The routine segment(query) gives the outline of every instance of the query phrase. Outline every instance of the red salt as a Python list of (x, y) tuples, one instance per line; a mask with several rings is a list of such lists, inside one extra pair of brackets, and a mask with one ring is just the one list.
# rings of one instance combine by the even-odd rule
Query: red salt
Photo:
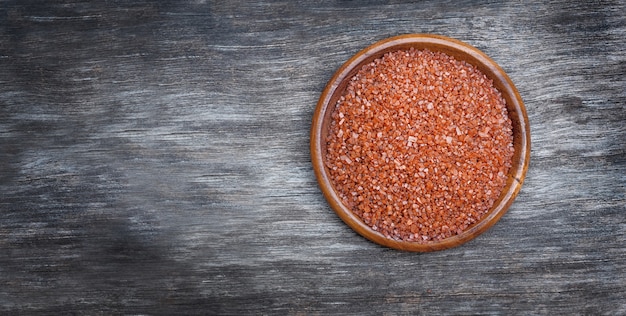
[(513, 153), (513, 143), (511, 122), (507, 114), (505, 101), (489, 79), (473, 66), (442, 53), (412, 49), (403, 51), (390, 52), (366, 65), (354, 76), (333, 111), (325, 159), (333, 184), (344, 204), (373, 229), (392, 239), (421, 242), (443, 239), (461, 233), (484, 215), (498, 198), (505, 184)]

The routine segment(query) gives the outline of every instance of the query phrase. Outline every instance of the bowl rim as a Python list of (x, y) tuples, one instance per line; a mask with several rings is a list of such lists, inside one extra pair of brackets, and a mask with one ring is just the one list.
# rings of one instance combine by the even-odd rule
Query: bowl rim
[[(468, 242), (484, 232), (496, 223), (506, 212), (519, 192), (526, 176), (530, 158), (530, 128), (525, 106), (517, 89), (506, 73), (498, 64), (477, 48), (455, 39), (440, 35), (420, 33), (395, 36), (381, 40), (361, 50), (344, 63), (334, 74), (325, 87), (319, 99), (313, 115), (310, 139), (311, 158), (314, 172), (323, 195), (333, 210), (346, 224), (363, 237), (377, 244), (399, 250), (421, 252), (427, 252), (452, 248)], [(323, 159), (325, 150), (324, 129), (328, 127), (330, 114), (336, 105), (337, 93), (341, 93), (349, 81), (363, 65), (381, 56), (386, 52), (412, 48), (444, 52), (458, 60), (463, 60), (477, 68), (491, 79), (506, 101), (508, 114), (512, 121), (515, 152), (505, 187), (492, 207), (482, 218), (460, 234), (437, 241), (430, 241), (425, 243), (395, 240), (387, 237), (371, 228), (342, 203), (333, 186)]]

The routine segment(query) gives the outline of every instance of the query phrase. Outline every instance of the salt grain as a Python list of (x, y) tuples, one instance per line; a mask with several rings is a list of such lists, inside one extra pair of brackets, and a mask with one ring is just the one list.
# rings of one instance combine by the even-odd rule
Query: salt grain
[[(508, 116), (503, 98), (487, 77), (472, 66), (442, 53), (410, 49), (389, 53), (366, 65), (353, 77), (333, 112), (327, 143), (326, 162), (334, 186), (348, 208), (374, 230), (392, 239), (425, 242), (442, 239), (461, 233), (478, 220), (489, 210), (505, 185), (513, 151), (511, 122)], [(344, 134), (352, 136), (346, 140)]]

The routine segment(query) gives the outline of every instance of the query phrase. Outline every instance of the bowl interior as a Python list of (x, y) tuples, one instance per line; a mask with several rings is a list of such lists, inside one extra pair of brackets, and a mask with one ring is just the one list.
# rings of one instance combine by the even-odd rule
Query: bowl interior
[[(460, 41), (440, 36), (424, 34), (412, 34), (394, 37), (378, 42), (356, 54), (339, 69), (328, 83), (321, 96), (314, 114), (311, 135), (311, 150), (313, 166), (321, 189), (331, 207), (347, 225), (364, 237), (376, 243), (399, 250), (418, 251), (433, 251), (457, 246), (472, 239), (492, 226), (506, 211), (521, 188), (528, 166), (530, 150), (530, 136), (527, 115), (519, 93), (509, 78), (497, 64), (479, 50)], [(460, 234), (441, 240), (424, 243), (393, 240), (372, 229), (364, 223), (346, 207), (344, 206), (334, 188), (327, 169), (323, 162), (326, 151), (326, 138), (329, 131), (332, 113), (338, 100), (346, 88), (350, 79), (356, 74), (363, 65), (383, 56), (387, 52), (412, 48), (420, 50), (426, 49), (441, 52), (470, 64), (478, 69), (493, 81), (494, 86), (499, 90), (506, 101), (507, 110), (512, 123), (514, 152), (512, 159), (512, 166), (508, 174), (506, 185), (491, 209), (482, 218)]]

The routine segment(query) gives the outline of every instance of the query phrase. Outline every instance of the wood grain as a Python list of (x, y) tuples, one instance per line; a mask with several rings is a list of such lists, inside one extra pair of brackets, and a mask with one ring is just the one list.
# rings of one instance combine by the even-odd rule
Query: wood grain
[[(328, 1), (317, 2), (181, 1), (22, 1), (0, 0), (0, 311), (4, 314), (376, 314), (626, 314), (626, 274), (626, 23), (624, 2), (539, 1), (478, 3), (471, 1), (378, 2)], [(380, 247), (357, 235), (332, 212), (317, 186), (310, 159), (309, 134), (315, 104), (334, 71), (353, 54), (380, 39), (404, 33), (435, 33), (463, 40), (485, 52), (508, 73), (526, 103), (532, 134), (531, 164), (522, 191), (505, 216), (487, 232), (461, 247), (427, 254), (401, 252)]]

